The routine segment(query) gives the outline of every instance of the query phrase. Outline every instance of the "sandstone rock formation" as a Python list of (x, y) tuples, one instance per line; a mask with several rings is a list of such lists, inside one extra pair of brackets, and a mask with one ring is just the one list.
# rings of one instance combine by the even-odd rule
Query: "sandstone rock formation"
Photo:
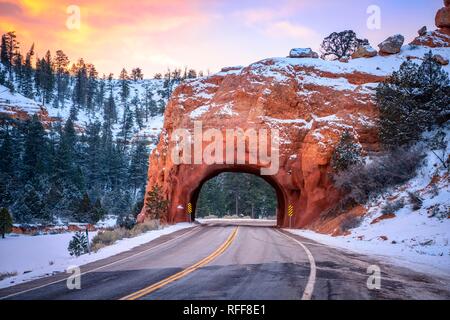
[(381, 55), (386, 55), (399, 53), (403, 44), (405, 39), (402, 35), (398, 34), (388, 38), (378, 45), (379, 49)]
[(376, 56), (378, 54), (376, 50), (369, 45), (364, 45), (366, 46), (361, 46), (351, 55), (352, 59), (365, 58), (370, 58)]
[(433, 60), (434, 60), (441, 65), (445, 65), (444, 66), (449, 64), (449, 59), (444, 58), (442, 55), (437, 54), (433, 56)]
[(418, 35), (420, 36), (424, 36), (427, 32), (427, 28), (428, 27), (424, 26), (422, 28), (418, 30)]
[(410, 43), (413, 45), (418, 45), (432, 47), (450, 47), (450, 22), (449, 11), (450, 7), (449, 4), (449, 0), (444, 0), (445, 7), (441, 8), (436, 14), (435, 23), (438, 29), (433, 31), (428, 32), (422, 28), (419, 31), (419, 36)]
[[(176, 88), (166, 108), (164, 128), (157, 146), (150, 155), (147, 188), (147, 192), (158, 186), (162, 195), (169, 203), (167, 214), (161, 218), (170, 223), (189, 221), (187, 210), (189, 202), (194, 212), (200, 190), (204, 182), (224, 171), (245, 172), (260, 175), (260, 170), (267, 167), (267, 163), (258, 158), (256, 163), (249, 164), (251, 153), (248, 143), (244, 146), (245, 156), (243, 163), (238, 164), (234, 155), (231, 162), (220, 162), (206, 163), (202, 161), (198, 164), (176, 163), (173, 155), (180, 155), (177, 129), (185, 129), (193, 134), (195, 124), (201, 122), (203, 132), (213, 128), (223, 137), (229, 129), (279, 130), (279, 170), (274, 174), (261, 176), (274, 187), (278, 198), (277, 225), (286, 227), (290, 224), (286, 209), (292, 205), (295, 213), (292, 222), (293, 227), (310, 227), (322, 232), (340, 233), (337, 227), (345, 217), (358, 217), (365, 213), (364, 207), (356, 207), (346, 214), (333, 219), (323, 220), (321, 215), (336, 204), (342, 195), (335, 187), (331, 178), (330, 160), (335, 146), (344, 130), (350, 130), (365, 152), (379, 151), (377, 125), (378, 112), (374, 102), (374, 90), (377, 84), (382, 81), (401, 65), (407, 58), (420, 60), (431, 48), (406, 46), (399, 52), (404, 39), (399, 35), (385, 41), (381, 46), (382, 52), (401, 53), (374, 57), (370, 59), (352, 59), (346, 63), (316, 59), (273, 58), (262, 60), (245, 67), (226, 68), (216, 74), (203, 78), (186, 81)], [(219, 142), (214, 155), (227, 150), (236, 151), (236, 138), (232, 139), (231, 147)], [(153, 217), (144, 207), (138, 217), (138, 222)], [(209, 147), (215, 137), (201, 140), (197, 147)], [(438, 48), (433, 52), (448, 58), (450, 53), (446, 48)], [(194, 143), (187, 138), (189, 148)], [(188, 157), (195, 158), (195, 152)]]
[(448, 6), (441, 8), (437, 13), (435, 19), (435, 23), (438, 28), (450, 28), (450, 7)]
[(289, 57), (292, 58), (319, 58), (319, 57), (318, 53), (314, 52), (311, 48), (295, 48), (290, 50)]

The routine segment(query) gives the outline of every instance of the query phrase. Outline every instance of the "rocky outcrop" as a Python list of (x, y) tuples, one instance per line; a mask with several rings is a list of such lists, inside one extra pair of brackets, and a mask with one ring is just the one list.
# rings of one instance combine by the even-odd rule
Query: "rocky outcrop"
[(433, 56), (433, 60), (437, 62), (439, 64), (444, 66), (449, 64), (449, 59), (444, 58), (442, 55), (437, 54)]
[(388, 38), (378, 45), (379, 49), (380, 55), (387, 55), (399, 53), (403, 44), (405, 39), (402, 35), (398, 34)]
[(418, 34), (419, 36), (423, 36), (426, 35), (427, 31), (427, 27), (425, 26), (424, 26), (418, 30)]
[[(151, 154), (147, 192), (159, 185), (163, 197), (169, 201), (168, 214), (162, 218), (170, 223), (189, 220), (186, 214), (187, 203), (191, 203), (194, 211), (197, 198), (202, 185), (208, 179), (224, 171), (234, 171), (258, 174), (267, 165), (259, 161), (255, 164), (225, 164), (221, 163), (175, 164), (172, 156), (178, 144), (173, 139), (175, 130), (181, 128), (193, 131), (195, 121), (202, 121), (203, 133), (208, 129), (217, 129), (225, 135), (227, 129), (280, 130), (279, 169), (275, 174), (262, 177), (274, 187), (278, 196), (278, 225), (288, 226), (287, 206), (292, 205), (296, 213), (293, 219), (293, 226), (303, 227), (317, 219), (321, 212), (333, 206), (341, 194), (336, 190), (330, 177), (330, 161), (333, 150), (343, 130), (350, 128), (366, 152), (378, 149), (378, 138), (376, 126), (377, 110), (373, 102), (373, 83), (382, 81), (384, 76), (361, 72), (349, 63), (345, 64), (348, 69), (341, 72), (333, 71), (334, 62), (312, 59), (299, 59), (279, 58), (263, 60), (236, 71), (223, 72), (204, 78), (186, 82), (175, 90), (166, 108), (164, 128), (158, 146)], [(152, 215), (144, 208), (139, 217), (139, 222)], [(203, 141), (201, 145), (205, 148), (209, 144)], [(246, 160), (250, 153), (246, 147)], [(222, 144), (224, 152), (227, 147)]]
[(289, 57), (292, 58), (319, 58), (319, 57), (318, 53), (314, 52), (311, 48), (295, 48), (290, 50)]
[(369, 45), (364, 45), (366, 46), (361, 46), (351, 55), (352, 59), (365, 58), (370, 58), (376, 56), (377, 56), (377, 51)]
[(442, 7), (437, 13), (435, 19), (435, 23), (438, 28), (450, 28), (450, 7)]
[(437, 30), (427, 32), (425, 27), (425, 31), (423, 28), (419, 31), (419, 36), (412, 41), (411, 44), (432, 47), (450, 47), (450, 29), (449, 22), (450, 24), (449, 10), (450, 8), (448, 0), (444, 0), (444, 7), (439, 10), (436, 15), (435, 22)]
[[(336, 217), (324, 216), (343, 196), (335, 187), (331, 178), (330, 159), (343, 131), (350, 130), (364, 152), (375, 152), (379, 150), (377, 126), (378, 112), (374, 102), (375, 87), (409, 58), (421, 59), (428, 50), (407, 45), (399, 55), (404, 38), (399, 35), (390, 38), (379, 45), (384, 57), (373, 57), (368, 64), (362, 59), (352, 59), (345, 63), (315, 59), (274, 58), (262, 60), (245, 67), (228, 68), (208, 77), (186, 81), (179, 85), (173, 93), (165, 110), (165, 121), (158, 145), (150, 156), (146, 194), (158, 185), (162, 197), (168, 201), (168, 211), (160, 218), (169, 223), (188, 221), (187, 208), (191, 207), (194, 214), (197, 199), (202, 186), (207, 180), (225, 171), (244, 172), (260, 175), (262, 170), (269, 165), (258, 157), (256, 162), (250, 163), (251, 152), (248, 142), (242, 147), (245, 155), (238, 164), (236, 155), (236, 138), (234, 134), (231, 145), (221, 142), (214, 147), (214, 155), (232, 151), (231, 161), (215, 161), (206, 163), (200, 152), (200, 161), (195, 165), (195, 148), (207, 149), (216, 138), (211, 136), (205, 140), (186, 139), (182, 144), (178, 138), (178, 129), (184, 129), (192, 138), (197, 124), (201, 123), (200, 134), (212, 128), (217, 136), (226, 136), (227, 132), (254, 130), (279, 131), (278, 147), (273, 141), (269, 143), (279, 154), (279, 168), (274, 174), (261, 176), (276, 190), (278, 203), (277, 212), (277, 224), (284, 227), (289, 226), (288, 207), (293, 207), (292, 227), (306, 227), (336, 235), (348, 232), (340, 226), (347, 220), (356, 219), (365, 213), (364, 207), (357, 207), (343, 215)], [(192, 153), (186, 153), (191, 162), (179, 164), (173, 157), (186, 154), (178, 149), (180, 145), (188, 146)], [(144, 207), (138, 217), (138, 222), (155, 216)], [(449, 57), (445, 48), (437, 50), (444, 58)], [(301, 49), (295, 56), (304, 56)]]

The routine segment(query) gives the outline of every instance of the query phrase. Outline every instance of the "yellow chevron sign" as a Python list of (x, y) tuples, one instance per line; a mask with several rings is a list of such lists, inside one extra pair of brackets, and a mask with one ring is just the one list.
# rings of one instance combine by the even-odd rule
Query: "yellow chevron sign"
[(291, 217), (294, 215), (294, 209), (292, 204), (291, 204), (289, 205), (288, 206), (288, 216)]
[(187, 213), (188, 215), (192, 214), (192, 204), (190, 203), (188, 203), (187, 208)]

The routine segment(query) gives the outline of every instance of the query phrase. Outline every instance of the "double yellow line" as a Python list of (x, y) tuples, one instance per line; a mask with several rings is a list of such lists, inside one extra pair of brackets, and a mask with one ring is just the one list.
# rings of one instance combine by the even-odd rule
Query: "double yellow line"
[(166, 285), (175, 281), (181, 278), (206, 265), (223, 253), (231, 244), (235, 238), (237, 234), (239, 227), (236, 227), (227, 239), (221, 246), (208, 256), (191, 266), (177, 273), (154, 284), (140, 290), (136, 292), (121, 298), (120, 300), (135, 300), (147, 295), (161, 288)]

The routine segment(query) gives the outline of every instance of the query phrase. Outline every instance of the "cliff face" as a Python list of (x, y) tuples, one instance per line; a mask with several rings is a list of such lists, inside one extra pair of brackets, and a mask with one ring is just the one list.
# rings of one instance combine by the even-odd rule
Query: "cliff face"
[[(188, 221), (187, 207), (190, 202), (195, 213), (195, 205), (202, 183), (223, 171), (248, 172), (258, 174), (266, 165), (260, 161), (255, 164), (249, 164), (249, 150), (246, 146), (246, 164), (176, 164), (171, 154), (179, 152), (174, 137), (175, 130), (182, 128), (193, 131), (195, 121), (201, 121), (204, 133), (206, 129), (217, 129), (225, 135), (226, 129), (278, 129), (280, 134), (279, 141), (279, 169), (276, 174), (263, 176), (276, 190), (278, 197), (278, 226), (289, 226), (288, 205), (294, 208), (293, 227), (303, 227), (316, 223), (320, 214), (333, 206), (340, 197), (330, 178), (330, 160), (335, 146), (344, 130), (350, 130), (366, 152), (378, 151), (378, 138), (376, 124), (378, 115), (374, 100), (374, 88), (395, 70), (407, 59), (419, 59), (431, 49), (427, 46), (408, 46), (403, 47), (399, 54), (369, 58), (353, 59), (347, 62), (328, 61), (312, 58), (269, 58), (244, 67), (226, 68), (217, 74), (181, 84), (174, 92), (167, 106), (163, 131), (158, 146), (151, 154), (148, 175), (147, 191), (158, 185), (163, 197), (169, 201), (169, 209), (163, 219), (170, 223)], [(447, 44), (433, 49), (433, 53), (449, 58)], [(153, 214), (144, 207), (137, 220), (142, 221)], [(211, 143), (203, 141), (204, 148)], [(226, 146), (222, 143), (221, 147), (225, 152)], [(435, 41), (440, 41), (430, 33)]]

